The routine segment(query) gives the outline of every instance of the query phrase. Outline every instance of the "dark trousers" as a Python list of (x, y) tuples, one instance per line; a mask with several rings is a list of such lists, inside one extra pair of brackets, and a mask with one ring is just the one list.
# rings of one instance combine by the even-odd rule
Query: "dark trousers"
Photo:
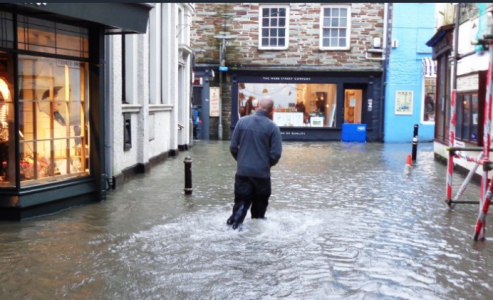
[(264, 218), (268, 203), (269, 198), (271, 194), (271, 178), (266, 178), (250, 177), (235, 175), (234, 191), (235, 195), (234, 204), (232, 214), (229, 220), (233, 223), (239, 224), (243, 223), (249, 208), (251, 207), (251, 215), (252, 219), (260, 218)]

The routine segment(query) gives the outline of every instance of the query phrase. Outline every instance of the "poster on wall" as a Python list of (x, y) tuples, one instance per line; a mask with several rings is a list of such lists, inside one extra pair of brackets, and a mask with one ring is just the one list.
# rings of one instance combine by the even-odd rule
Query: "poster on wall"
[(412, 115), (413, 107), (413, 91), (396, 91), (395, 102), (395, 114), (398, 115)]
[(219, 87), (210, 87), (210, 116), (213, 117), (219, 117), (220, 105), (220, 92)]

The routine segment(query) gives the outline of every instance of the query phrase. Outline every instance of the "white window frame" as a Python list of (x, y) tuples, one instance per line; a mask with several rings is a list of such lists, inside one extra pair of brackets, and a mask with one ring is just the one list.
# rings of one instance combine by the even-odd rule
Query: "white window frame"
[[(351, 41), (350, 36), (351, 38), (351, 5), (322, 5), (320, 12), (320, 29), (319, 50), (349, 50)], [(347, 18), (346, 35), (345, 34), (346, 42), (346, 46), (342, 47), (338, 47), (324, 46), (324, 29), (341, 29), (341, 27), (334, 28), (328, 27), (324, 27), (324, 17), (325, 9), (329, 9), (328, 8), (332, 9), (337, 8), (343, 8), (347, 9), (347, 13), (346, 18)]]
[[(436, 80), (436, 76), (422, 76), (422, 80), (421, 107), (421, 116), (420, 114), (421, 123), (424, 124), (435, 125), (436, 116), (435, 114), (435, 119), (431, 121), (425, 121), (424, 119), (424, 115), (426, 107), (426, 103), (425, 102), (427, 93), (426, 88), (426, 79), (434, 79)], [(434, 97), (436, 97), (436, 81), (435, 82), (435, 88)], [(436, 107), (437, 100), (436, 102), (436, 98), (434, 98), (434, 104)], [(436, 113), (436, 108), (435, 111)]]
[[(258, 48), (261, 50), (285, 50), (289, 48), (289, 33), (290, 13), (290, 9), (289, 5), (260, 5), (259, 10), (259, 31)], [(263, 36), (262, 32), (263, 28), (263, 9), (272, 9), (271, 8), (286, 9), (285, 33), (284, 37), (285, 41), (285, 46), (263, 46), (262, 43)]]

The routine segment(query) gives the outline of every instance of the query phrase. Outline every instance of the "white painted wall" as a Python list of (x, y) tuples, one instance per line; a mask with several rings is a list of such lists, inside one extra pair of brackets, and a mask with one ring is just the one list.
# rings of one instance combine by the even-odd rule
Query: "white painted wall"
[[(121, 174), (123, 170), (133, 167), (138, 164), (146, 164), (153, 158), (171, 150), (178, 150), (179, 146), (190, 146), (190, 124), (189, 120), (190, 94), (190, 53), (182, 50), (190, 47), (190, 23), (195, 12), (193, 4), (187, 3), (154, 3), (155, 7), (151, 10), (147, 34), (131, 35), (126, 35), (126, 57), (122, 58), (122, 40), (125, 36), (115, 35), (110, 38), (111, 47), (110, 70), (107, 82), (112, 88), (111, 102), (112, 108), (111, 124), (113, 133), (111, 157), (106, 158), (112, 161), (112, 177)], [(124, 151), (124, 113), (130, 113), (132, 125), (132, 149)], [(122, 62), (125, 62), (127, 104), (122, 104)], [(186, 127), (179, 131), (178, 122)], [(179, 25), (178, 22), (185, 22), (185, 25)], [(179, 65), (183, 71), (179, 73)], [(176, 37), (179, 31), (181, 36)]]

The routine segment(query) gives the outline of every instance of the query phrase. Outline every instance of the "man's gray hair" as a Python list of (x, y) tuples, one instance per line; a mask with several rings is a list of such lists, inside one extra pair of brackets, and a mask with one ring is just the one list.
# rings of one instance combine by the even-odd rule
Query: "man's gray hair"
[(260, 109), (261, 109), (267, 112), (271, 112), (274, 106), (274, 99), (270, 96), (263, 96), (260, 100)]

